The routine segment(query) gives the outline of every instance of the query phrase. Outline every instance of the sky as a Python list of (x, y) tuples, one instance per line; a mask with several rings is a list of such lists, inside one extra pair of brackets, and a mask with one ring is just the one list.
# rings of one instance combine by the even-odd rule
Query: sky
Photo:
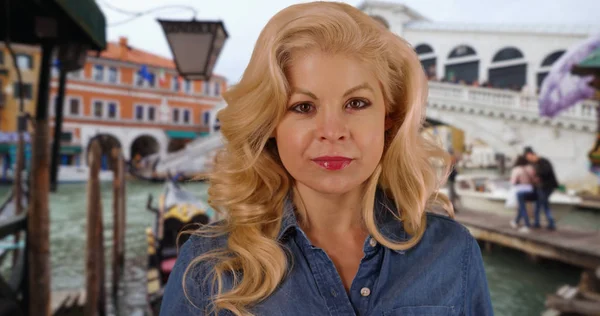
[[(225, 76), (231, 84), (237, 82), (241, 76), (248, 62), (258, 35), (269, 19), (280, 10), (292, 4), (310, 1), (286, 0), (147, 0), (96, 0), (107, 18), (108, 28), (108, 40), (116, 42), (122, 36), (128, 37), (129, 45), (167, 57), (172, 57), (166, 38), (156, 19), (191, 19), (194, 14), (191, 10), (173, 8), (155, 11), (125, 24), (118, 23), (128, 19), (129, 15), (118, 12), (115, 8), (128, 11), (141, 12), (164, 6), (178, 5), (194, 7), (197, 12), (196, 19), (223, 20), (229, 36), (214, 71), (217, 74)], [(433, 21), (448, 22), (508, 24), (597, 25), (600, 32), (600, 0), (386, 0), (392, 2), (404, 4)], [(350, 0), (345, 2), (355, 6), (363, 2), (362, 0)]]

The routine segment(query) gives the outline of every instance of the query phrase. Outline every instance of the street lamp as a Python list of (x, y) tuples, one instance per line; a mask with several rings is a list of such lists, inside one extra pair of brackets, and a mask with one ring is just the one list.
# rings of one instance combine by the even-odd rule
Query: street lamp
[(228, 35), (226, 30), (222, 21), (171, 21), (158, 19), (161, 25), (165, 34), (174, 58), (177, 69), (180, 75), (189, 80), (207, 80), (211, 77), (213, 69), (220, 54)]

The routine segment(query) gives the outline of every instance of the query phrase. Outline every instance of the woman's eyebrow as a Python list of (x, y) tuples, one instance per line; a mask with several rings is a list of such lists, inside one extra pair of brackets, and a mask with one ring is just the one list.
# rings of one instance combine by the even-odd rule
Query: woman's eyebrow
[[(355, 92), (358, 91), (365, 89), (374, 92), (374, 89), (366, 82), (351, 88), (346, 91), (343, 96), (346, 97)], [(318, 99), (315, 94), (307, 90), (299, 88), (295, 88), (292, 90), (292, 94), (302, 94), (308, 96), (314, 100), (318, 100)]]

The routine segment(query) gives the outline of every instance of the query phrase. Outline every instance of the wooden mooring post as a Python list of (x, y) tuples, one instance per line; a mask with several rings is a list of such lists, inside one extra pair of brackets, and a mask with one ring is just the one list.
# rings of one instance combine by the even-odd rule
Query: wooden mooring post
[(121, 267), (124, 267), (125, 259), (125, 254), (126, 246), (125, 242), (126, 238), (126, 217), (127, 211), (126, 200), (126, 174), (127, 172), (125, 160), (122, 153), (121, 151), (120, 158), (120, 165), (119, 180), (121, 184), (120, 188), (121, 190), (120, 197), (121, 195), (120, 204), (120, 224), (121, 222), (120, 228), (121, 230), (120, 235), (121, 237), (119, 241), (121, 252), (118, 258), (118, 262)]
[(28, 284), (29, 315), (45, 316), (50, 314), (50, 277), (51, 273), (50, 268), (49, 197), (49, 172), (50, 168), (48, 114), (47, 107), (49, 95), (50, 71), (51, 61), (54, 45), (46, 42), (42, 44), (42, 58), (39, 79), (39, 85), (36, 109), (34, 132), (32, 146), (30, 204), (28, 209), (27, 232), (27, 238)]
[(102, 211), (101, 193), (99, 175), (101, 160), (101, 148), (98, 140), (92, 140), (89, 148), (88, 157), (89, 168), (90, 172), (87, 187), (87, 238), (86, 261), (86, 303), (84, 309), (84, 315), (89, 316), (103, 316), (106, 314), (105, 307), (105, 283), (103, 234)]
[(124, 160), (120, 148), (116, 147), (112, 149), (112, 156), (114, 169), (113, 184), (113, 236), (112, 259), (112, 297), (116, 300), (118, 296), (118, 286), (123, 273), (124, 261), (124, 250), (125, 228), (124, 215), (125, 211), (124, 207), (125, 203), (125, 194)]

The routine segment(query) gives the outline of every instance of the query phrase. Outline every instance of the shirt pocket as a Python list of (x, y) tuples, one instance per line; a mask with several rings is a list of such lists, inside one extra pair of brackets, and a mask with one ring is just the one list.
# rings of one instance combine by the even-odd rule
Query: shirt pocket
[(454, 308), (446, 306), (409, 306), (405, 307), (398, 307), (383, 313), (383, 316), (450, 316), (454, 315)]

